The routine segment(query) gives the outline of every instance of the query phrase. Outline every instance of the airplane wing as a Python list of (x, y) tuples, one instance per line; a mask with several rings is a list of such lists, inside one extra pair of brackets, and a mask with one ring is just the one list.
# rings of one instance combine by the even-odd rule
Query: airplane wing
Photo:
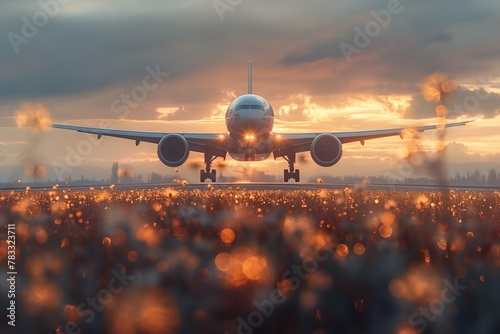
[[(169, 134), (164, 132), (153, 132), (133, 131), (112, 129), (108, 129), (66, 125), (56, 124), (52, 124), (53, 128), (77, 131), (79, 132), (93, 134), (97, 135), (99, 139), (103, 136), (107, 136), (134, 140), (137, 146), (141, 142), (146, 142), (158, 144), (163, 137)], [(177, 133), (185, 138), (188, 142), (190, 151), (199, 152), (203, 153), (207, 152), (207, 147), (216, 146), (217, 140), (220, 136), (216, 133)]]
[[(419, 132), (445, 127), (447, 128), (452, 127), (463, 126), (476, 120), (473, 120), (451, 123), (440, 125), (432, 125), (413, 127), (376, 130), (345, 132), (326, 132), (335, 136), (339, 139), (342, 144), (353, 142), (359, 142), (363, 145), (366, 140), (394, 136), (398, 136), (403, 137), (403, 131), (409, 129)], [(284, 142), (293, 147), (296, 153), (310, 150), (312, 141), (319, 135), (325, 132), (318, 132), (319, 133), (283, 133), (278, 135), (282, 138)]]

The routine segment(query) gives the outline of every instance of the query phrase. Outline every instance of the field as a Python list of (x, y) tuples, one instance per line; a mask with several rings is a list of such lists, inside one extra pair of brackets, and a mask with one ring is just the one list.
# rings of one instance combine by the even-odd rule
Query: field
[[(274, 190), (216, 189), (207, 186), (201, 190), (174, 189), (130, 190), (104, 189), (74, 190), (55, 188), (47, 191), (13, 191), (0, 193), (0, 220), (2, 239), (7, 235), (7, 224), (15, 224), (16, 308), (15, 329), (20, 333), (396, 333), (500, 333), (500, 192), (443, 191), (321, 190)], [(5, 315), (9, 285), (1, 280), (2, 334), (12, 330)], [(2, 242), (0, 253), (2, 272), (7, 272), (8, 242)]]

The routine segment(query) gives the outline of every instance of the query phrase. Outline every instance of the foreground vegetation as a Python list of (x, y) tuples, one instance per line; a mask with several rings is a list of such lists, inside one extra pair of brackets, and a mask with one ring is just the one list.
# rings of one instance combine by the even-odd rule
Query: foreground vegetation
[[(249, 191), (242, 189), (217, 190), (208, 187), (202, 190), (165, 189), (120, 191), (112, 189), (29, 191), (0, 193), (0, 222), (3, 234), (8, 224), (16, 224), (18, 331), (25, 333), (313, 333), (500, 333), (500, 192), (435, 192), (344, 190)], [(7, 243), (2, 243), (0, 254), (3, 271), (7, 272)], [(6, 287), (1, 285), (1, 296), (7, 295)], [(8, 328), (3, 320), (1, 330)]]

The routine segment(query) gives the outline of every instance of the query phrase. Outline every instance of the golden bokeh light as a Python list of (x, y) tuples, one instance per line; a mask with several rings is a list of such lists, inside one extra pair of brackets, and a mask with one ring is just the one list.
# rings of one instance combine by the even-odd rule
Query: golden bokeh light
[(355, 254), (360, 256), (364, 254), (366, 249), (364, 245), (361, 243), (356, 243), (353, 248), (353, 250)]
[(228, 244), (232, 243), (235, 239), (235, 234), (233, 230), (229, 228), (226, 228), (222, 230), (220, 236), (221, 240), (225, 243)]
[(392, 236), (393, 232), (393, 230), (391, 226), (386, 225), (382, 224), (379, 228), (379, 234), (384, 238), (389, 238)]
[(166, 291), (159, 289), (137, 289), (131, 288), (121, 294), (114, 296), (112, 303), (106, 309), (105, 314), (110, 332), (125, 334), (150, 333), (160, 333), (171, 334), (176, 333), (180, 322), (180, 312), (178, 307), (172, 298), (168, 295)]
[(267, 267), (267, 261), (265, 257), (259, 256), (252, 256), (244, 260), (242, 267), (243, 271), (243, 272), (249, 279), (256, 280), (257, 280), (263, 277), (264, 271)]
[(59, 307), (62, 294), (60, 288), (53, 281), (42, 279), (40, 280), (32, 281), (27, 284), (21, 293), (21, 296), (24, 312), (30, 315), (34, 315), (41, 312), (54, 311)]
[(130, 262), (137, 262), (139, 258), (139, 255), (137, 251), (133, 250), (132, 250), (128, 252), (127, 257)]
[(154, 247), (158, 247), (161, 241), (156, 230), (147, 225), (142, 225), (137, 231), (136, 236), (137, 240), (144, 242), (150, 246)]
[(336, 254), (340, 257), (344, 257), (348, 255), (349, 253), (349, 249), (347, 245), (345, 244), (341, 244), (336, 247)]
[(36, 104), (30, 103), (23, 103), (18, 111), (16, 111), (15, 117), (16, 123), (18, 127), (28, 127), (32, 132), (37, 133), (43, 131), (50, 131), (52, 122), (49, 111), (40, 103)]
[(232, 259), (231, 255), (225, 252), (218, 254), (215, 259), (215, 264), (217, 268), (221, 271), (225, 272), (230, 270), (232, 266)]

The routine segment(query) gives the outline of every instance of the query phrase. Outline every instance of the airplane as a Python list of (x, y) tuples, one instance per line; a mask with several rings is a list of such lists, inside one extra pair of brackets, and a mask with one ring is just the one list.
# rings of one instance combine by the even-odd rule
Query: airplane
[[(191, 151), (204, 154), (205, 169), (200, 170), (200, 182), (204, 182), (208, 179), (216, 183), (216, 170), (211, 169), (212, 162), (218, 158), (226, 159), (227, 154), (236, 161), (261, 161), (267, 159), (272, 154), (274, 159), (283, 158), (288, 162), (288, 169), (284, 169), (284, 183), (292, 179), (296, 182), (300, 182), (300, 172), (295, 166), (297, 153), (309, 151), (314, 162), (323, 167), (330, 167), (339, 162), (343, 153), (343, 144), (354, 142), (360, 142), (363, 146), (367, 140), (391, 136), (399, 136), (403, 139), (403, 131), (408, 128), (401, 128), (347, 132), (282, 133), (273, 133), (274, 119), (273, 108), (265, 98), (252, 93), (252, 61), (248, 62), (248, 93), (237, 97), (228, 106), (225, 118), (227, 133), (147, 132), (97, 128), (56, 124), (52, 124), (53, 128), (72, 130), (84, 133), (96, 134), (100, 140), (102, 136), (115, 137), (134, 140), (137, 147), (142, 141), (157, 144), (157, 152), (159, 160), (164, 164), (170, 167), (178, 167), (185, 163)], [(466, 121), (436, 125), (420, 126), (412, 129), (418, 132), (447, 127), (463, 126), (472, 121)]]

